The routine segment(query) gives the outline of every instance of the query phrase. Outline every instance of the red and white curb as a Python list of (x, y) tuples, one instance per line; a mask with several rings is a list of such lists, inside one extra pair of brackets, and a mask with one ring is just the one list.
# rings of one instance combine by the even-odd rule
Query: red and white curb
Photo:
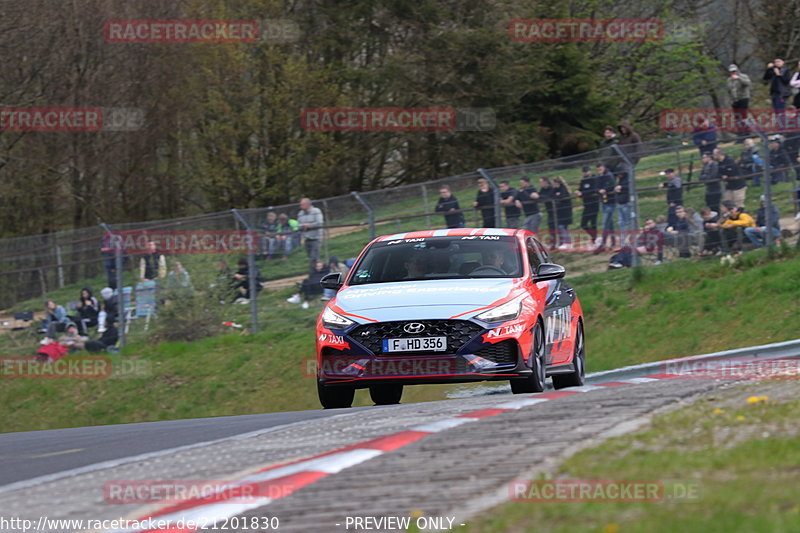
[[(214, 495), (211, 502), (208, 498), (189, 500), (167, 506), (154, 513), (137, 518), (140, 528), (113, 530), (113, 533), (134, 532), (183, 533), (210, 527), (249, 510), (267, 505), (319, 480), (384, 454), (398, 449), (436, 433), (529, 406), (560, 398), (607, 388), (684, 377), (676, 374), (654, 374), (648, 376), (552, 391), (502, 402), (493, 407), (481, 409), (431, 422), (417, 425), (396, 433), (355, 444), (291, 463), (268, 467), (226, 485), (226, 489)], [(247, 493), (256, 495), (241, 499), (242, 490), (235, 490), (229, 498), (224, 493), (231, 488), (248, 488)], [(159, 528), (150, 528), (146, 525), (158, 522)], [(191, 522), (198, 525), (194, 527), (186, 527)]]

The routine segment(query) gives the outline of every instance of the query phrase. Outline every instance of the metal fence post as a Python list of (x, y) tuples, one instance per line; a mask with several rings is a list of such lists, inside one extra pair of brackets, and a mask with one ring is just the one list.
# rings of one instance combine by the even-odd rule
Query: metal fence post
[(762, 131), (757, 131), (758, 136), (761, 138), (764, 148), (764, 166), (763, 175), (765, 203), (765, 222), (766, 228), (765, 243), (768, 248), (772, 247), (774, 243), (774, 238), (772, 234), (772, 227), (774, 222), (772, 218), (771, 180), (770, 171), (770, 162), (769, 143), (766, 135)]
[(370, 240), (373, 240), (376, 236), (374, 211), (371, 205), (365, 200), (362, 197), (358, 192), (354, 191), (350, 194), (367, 210), (368, 216), (368, 220), (370, 236)]
[(500, 197), (499, 189), (495, 181), (488, 173), (485, 169), (480, 168), (476, 171), (490, 183), (493, 191), (494, 209), (495, 227), (503, 227), (501, 220)]
[(100, 223), (101, 227), (110, 235), (110, 242), (113, 248), (116, 273), (117, 297), (117, 318), (120, 324), (118, 331), (120, 347), (126, 346), (126, 323), (127, 319), (124, 298), (123, 275), (123, 248), (121, 240), (115, 240), (113, 231), (107, 223)]
[(424, 212), (426, 213), (426, 227), (431, 228), (431, 223), (430, 212), (428, 200), (427, 188), (424, 183), (421, 186)]
[(64, 287), (64, 276), (62, 260), (61, 246), (57, 243), (55, 247), (55, 251), (57, 266), (57, 278), (58, 286), (60, 289)]
[(245, 218), (241, 215), (237, 209), (231, 209), (236, 221), (237, 219), (250, 235), (249, 243), (252, 243), (248, 247), (247, 261), (248, 267), (248, 288), (250, 304), (251, 318), (251, 333), (258, 333), (258, 316), (257, 297), (258, 293), (257, 288), (257, 280), (255, 258), (255, 251), (256, 247), (253, 241), (256, 233), (251, 227)]
[[(625, 162), (627, 167), (629, 191), (630, 196), (629, 201), (631, 205), (631, 211), (628, 223), (633, 229), (628, 228), (628, 236), (635, 234), (639, 229), (638, 204), (638, 194), (635, 179), (635, 165), (626, 153), (617, 144), (613, 144), (612, 148)], [(641, 266), (641, 259), (634, 242), (631, 242), (633, 266)]]

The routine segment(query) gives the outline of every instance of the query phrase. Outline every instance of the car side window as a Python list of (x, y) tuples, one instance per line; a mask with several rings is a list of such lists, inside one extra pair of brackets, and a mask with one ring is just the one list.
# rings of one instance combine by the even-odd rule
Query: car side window
[(531, 238), (526, 239), (526, 248), (531, 270), (532, 273), (536, 273), (539, 266), (542, 262), (534, 240)]
[(539, 253), (539, 255), (541, 262), (547, 262), (547, 263), (551, 262), (550, 257), (548, 253), (545, 249), (542, 244), (537, 241), (534, 240), (535, 246)]

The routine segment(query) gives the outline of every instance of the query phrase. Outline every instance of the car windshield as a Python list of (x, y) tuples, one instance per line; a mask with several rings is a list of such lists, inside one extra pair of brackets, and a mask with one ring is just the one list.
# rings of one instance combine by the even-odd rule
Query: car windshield
[(499, 278), (521, 277), (523, 269), (516, 237), (504, 236), (450, 236), (398, 239), (375, 242), (355, 266), (350, 279), (350, 285), (433, 279)]

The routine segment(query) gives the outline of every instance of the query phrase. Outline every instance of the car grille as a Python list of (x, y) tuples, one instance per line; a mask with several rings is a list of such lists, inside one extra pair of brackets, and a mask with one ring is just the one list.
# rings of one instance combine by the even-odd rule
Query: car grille
[[(375, 354), (382, 354), (382, 340), (389, 338), (407, 338), (443, 336), (447, 337), (447, 353), (455, 353), (474, 337), (484, 330), (481, 326), (471, 322), (462, 320), (421, 320), (417, 321), (400, 321), (366, 324), (359, 326), (348, 335)], [(410, 323), (420, 323), (425, 326), (424, 330), (417, 334), (410, 334), (403, 330), (404, 326)]]
[(507, 364), (516, 363), (517, 361), (518, 346), (516, 341), (512, 340), (505, 340), (500, 342), (490, 345), (475, 352), (474, 354), (498, 364)]

